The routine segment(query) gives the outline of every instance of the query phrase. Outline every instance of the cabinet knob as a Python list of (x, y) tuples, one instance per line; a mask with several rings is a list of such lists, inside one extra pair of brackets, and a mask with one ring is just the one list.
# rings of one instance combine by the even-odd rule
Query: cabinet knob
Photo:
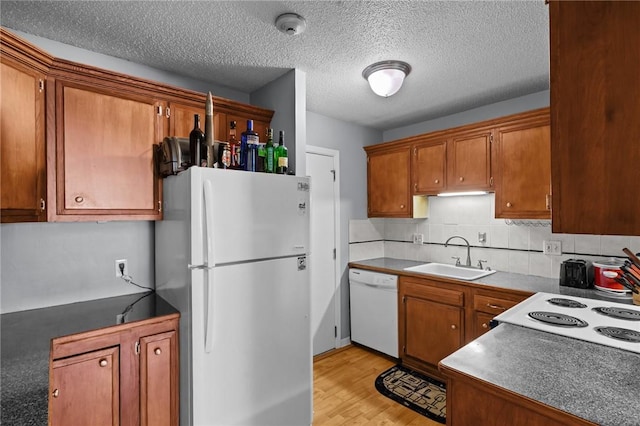
[(160, 355), (162, 352), (160, 348), (156, 348), (154, 351), (155, 355)]
[(402, 203), (400, 206), (400, 209), (404, 209), (405, 207), (404, 203), (403, 205)]
[(507, 207), (512, 207), (512, 203), (508, 202), (506, 204)]
[(56, 398), (59, 396), (59, 389), (55, 389), (52, 393), (52, 395), (55, 399)]
[(459, 181), (462, 182), (464, 181), (464, 177), (460, 176), (462, 177), (459, 177)]
[(456, 328), (457, 330), (457, 325), (456, 324), (452, 324), (451, 327), (451, 329), (455, 330)]
[(439, 182), (439, 179), (435, 179), (434, 182), (436, 184), (440, 183)]
[(106, 359), (102, 359), (99, 361), (99, 365), (102, 367), (106, 367), (108, 364), (107, 360)]
[(487, 329), (488, 327), (487, 323), (482, 323), (482, 328)]
[(75, 198), (75, 202), (78, 203), (82, 203), (84, 200), (82, 196), (76, 196)]

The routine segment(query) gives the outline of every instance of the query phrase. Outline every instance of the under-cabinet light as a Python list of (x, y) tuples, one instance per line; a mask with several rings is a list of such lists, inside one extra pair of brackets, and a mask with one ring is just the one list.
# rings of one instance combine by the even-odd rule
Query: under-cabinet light
[(452, 196), (465, 196), (480, 195), (484, 195), (489, 193), (486, 191), (468, 191), (466, 192), (450, 192), (440, 193), (436, 195), (439, 196), (445, 196), (443, 197)]

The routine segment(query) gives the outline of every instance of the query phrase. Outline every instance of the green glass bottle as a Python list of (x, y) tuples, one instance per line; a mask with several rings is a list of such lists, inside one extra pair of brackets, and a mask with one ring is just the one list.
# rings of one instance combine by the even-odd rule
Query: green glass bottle
[(288, 151), (284, 143), (284, 131), (279, 131), (279, 141), (278, 145), (275, 149), (275, 157), (277, 158), (276, 163), (276, 174), (287, 174), (288, 168)]
[(265, 150), (266, 148), (265, 165), (265, 173), (275, 173), (276, 169), (275, 160), (275, 148), (273, 142), (273, 128), (268, 128), (267, 131), (267, 140)]

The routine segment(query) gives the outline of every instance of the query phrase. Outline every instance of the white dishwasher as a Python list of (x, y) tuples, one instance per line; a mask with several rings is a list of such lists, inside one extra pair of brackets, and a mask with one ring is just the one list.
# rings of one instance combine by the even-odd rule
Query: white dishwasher
[(349, 269), (350, 298), (351, 340), (396, 358), (398, 358), (398, 325), (397, 276), (358, 269)]

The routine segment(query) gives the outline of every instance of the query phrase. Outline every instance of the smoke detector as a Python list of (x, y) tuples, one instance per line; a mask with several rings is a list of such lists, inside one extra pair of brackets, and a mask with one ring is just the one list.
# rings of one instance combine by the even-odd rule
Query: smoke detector
[(275, 24), (278, 30), (288, 35), (296, 35), (300, 34), (304, 32), (306, 28), (306, 23), (305, 19), (301, 16), (297, 14), (293, 13), (286, 13), (281, 15), (276, 18)]

